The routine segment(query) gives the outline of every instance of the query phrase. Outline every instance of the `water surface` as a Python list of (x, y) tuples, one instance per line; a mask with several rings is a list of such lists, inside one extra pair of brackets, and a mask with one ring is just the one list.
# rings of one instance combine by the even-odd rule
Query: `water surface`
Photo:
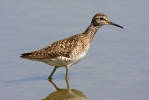
[[(45, 46), (55, 41), (84, 31), (90, 23), (93, 15), (99, 12), (107, 14), (110, 20), (121, 25), (125, 28), (121, 29), (113, 26), (104, 26), (98, 31), (85, 58), (79, 63), (70, 68), (69, 79), (71, 89), (72, 88), (80, 91), (90, 100), (148, 100), (149, 96), (149, 78), (148, 80), (149, 72), (149, 33), (148, 23), (149, 21), (149, 13), (146, 12), (149, 10), (149, 2), (146, 0), (141, 1), (129, 0), (100, 1), (99, 0), (87, 1), (58, 1), (60, 2), (53, 1), (21, 0), (23, 1), (11, 0), (2, 0), (0, 3), (0, 42), (0, 56), (1, 54), (0, 62), (1, 66), (0, 75), (0, 100), (38, 100), (46, 98), (51, 93), (55, 91), (55, 89), (52, 84), (48, 82), (47, 78), (53, 69), (54, 68), (43, 63), (36, 62), (25, 60), (19, 58), (20, 54), (26, 52), (43, 48)], [(59, 87), (66, 88), (64, 77), (65, 75), (65, 68), (60, 68), (55, 72), (53, 80)]]

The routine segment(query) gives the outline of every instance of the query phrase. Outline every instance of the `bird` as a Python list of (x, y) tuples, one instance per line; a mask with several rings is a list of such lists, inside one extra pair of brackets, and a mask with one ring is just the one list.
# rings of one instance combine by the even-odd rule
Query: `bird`
[(89, 48), (92, 41), (92, 40), (97, 32), (99, 28), (105, 25), (112, 25), (123, 29), (123, 27), (109, 20), (109, 19), (106, 14), (100, 13), (98, 13), (93, 16), (93, 17), (90, 24), (84, 32), (77, 34), (74, 35), (67, 38), (62, 39), (55, 42), (41, 49), (25, 53), (21, 54), (21, 56), (20, 57), (25, 59), (42, 62), (47, 64), (51, 66), (54, 66), (54, 68), (52, 72), (48, 78), (48, 79), (52, 79), (52, 77), (57, 68), (63, 67), (67, 68), (66, 69), (65, 79), (68, 79), (68, 73), (71, 66), (77, 63), (82, 60), (87, 53)]

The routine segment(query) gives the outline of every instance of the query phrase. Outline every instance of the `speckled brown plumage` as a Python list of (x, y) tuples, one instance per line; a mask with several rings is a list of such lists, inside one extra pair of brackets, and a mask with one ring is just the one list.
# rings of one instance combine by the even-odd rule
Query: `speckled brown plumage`
[[(72, 36), (68, 38), (64, 39), (61, 40), (53, 43), (54, 44), (49, 45), (46, 47), (42, 49), (35, 51), (27, 53), (22, 54), (21, 58), (22, 56), (22, 58), (33, 59), (40, 59), (47, 58), (51, 59), (49, 58), (54, 58), (60, 56), (68, 57), (68, 58), (72, 57), (71, 55), (73, 51), (75, 48), (84, 49), (84, 51), (86, 51), (85, 48), (88, 46), (89, 42), (87, 41), (83, 41), (88, 38), (85, 38), (85, 34), (78, 34), (73, 36)], [(79, 52), (78, 53), (79, 55)]]
[(55, 66), (54, 70), (53, 71), (49, 77), (50, 78), (51, 78), (53, 74), (58, 67), (62, 67), (62, 66), (66, 67), (66, 74), (65, 78), (68, 78), (68, 71), (69, 67), (73, 65), (74, 64), (78, 63), (86, 54), (89, 48), (91, 42), (94, 36), (100, 27), (104, 25), (113, 25), (118, 27), (123, 28), (123, 27), (112, 22), (111, 22), (105, 14), (97, 13), (93, 18), (90, 25), (89, 26), (83, 33), (77, 34), (73, 36), (63, 39), (53, 43), (42, 49), (35, 51), (27, 53), (25, 53), (21, 54), (21, 58), (25, 58), (31, 60), (40, 61), (50, 65)]

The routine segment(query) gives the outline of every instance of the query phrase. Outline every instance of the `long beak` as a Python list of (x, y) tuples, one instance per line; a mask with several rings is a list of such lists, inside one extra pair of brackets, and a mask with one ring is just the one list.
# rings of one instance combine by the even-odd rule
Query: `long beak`
[(113, 25), (118, 27), (123, 28), (123, 27), (113, 22), (109, 22), (110, 25)]

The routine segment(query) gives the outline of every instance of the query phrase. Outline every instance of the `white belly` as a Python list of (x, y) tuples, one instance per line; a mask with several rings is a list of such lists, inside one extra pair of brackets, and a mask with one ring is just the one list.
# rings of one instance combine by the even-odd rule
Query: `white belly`
[(49, 65), (54, 66), (60, 67), (64, 66), (64, 67), (68, 66), (72, 66), (72, 65), (77, 63), (87, 54), (84, 52), (79, 55), (73, 58), (69, 58), (62, 56), (56, 57), (58, 58), (46, 59), (42, 59), (43, 62)]

